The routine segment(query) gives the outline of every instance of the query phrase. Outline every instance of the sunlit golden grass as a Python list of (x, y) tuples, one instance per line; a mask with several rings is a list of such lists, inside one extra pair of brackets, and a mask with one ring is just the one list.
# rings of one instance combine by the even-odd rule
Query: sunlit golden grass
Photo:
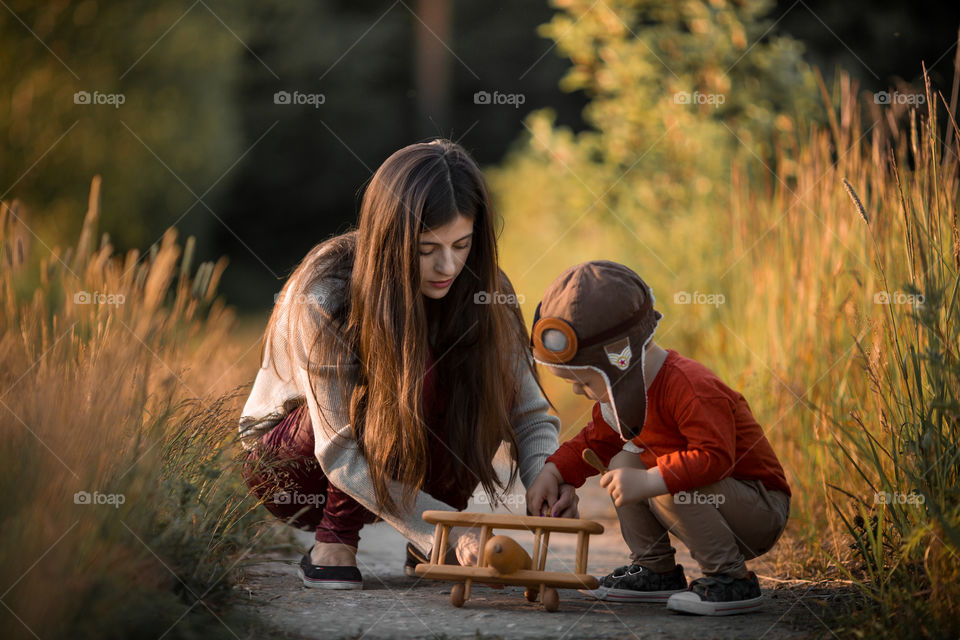
[(257, 540), (252, 503), (233, 463), (236, 420), (242, 401), (236, 387), (248, 383), (249, 368), (235, 366), (259, 347), (235, 341), (233, 313), (214, 295), (226, 262), (201, 264), (194, 275), (191, 263), (192, 240), (187, 240), (185, 256), (171, 230), (150, 253), (115, 256), (106, 236), (96, 248), (99, 178), (93, 182), (88, 213), (77, 247), (50, 250), (31, 234), (28, 219), (16, 203), (3, 203), (0, 224), (2, 296), (0, 304), (0, 481), (3, 542), (0, 546), (1, 626), (8, 638), (95, 637), (233, 637), (230, 627), (245, 628), (228, 604), (233, 582), (231, 571)]

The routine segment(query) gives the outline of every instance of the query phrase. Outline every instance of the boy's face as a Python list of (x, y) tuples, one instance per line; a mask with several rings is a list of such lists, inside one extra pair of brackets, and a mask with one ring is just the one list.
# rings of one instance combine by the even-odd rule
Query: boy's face
[(552, 374), (571, 383), (575, 394), (581, 395), (597, 402), (605, 403), (609, 402), (605, 381), (600, 373), (591, 369), (582, 369), (574, 370), (550, 366), (546, 366), (547, 370)]

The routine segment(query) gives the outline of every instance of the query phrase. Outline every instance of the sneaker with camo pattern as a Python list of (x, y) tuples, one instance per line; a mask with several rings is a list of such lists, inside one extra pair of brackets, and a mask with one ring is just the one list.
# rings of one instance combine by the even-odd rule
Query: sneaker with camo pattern
[(744, 578), (735, 578), (726, 574), (716, 574), (693, 580), (686, 591), (672, 595), (667, 602), (667, 608), (674, 611), (693, 614), (715, 616), (739, 614), (756, 610), (761, 606), (764, 599), (756, 576), (752, 571)]
[(599, 580), (599, 588), (592, 590), (581, 590), (581, 592), (604, 601), (663, 603), (674, 594), (678, 594), (688, 587), (682, 565), (677, 564), (672, 571), (661, 573), (655, 572), (639, 564), (621, 566)]

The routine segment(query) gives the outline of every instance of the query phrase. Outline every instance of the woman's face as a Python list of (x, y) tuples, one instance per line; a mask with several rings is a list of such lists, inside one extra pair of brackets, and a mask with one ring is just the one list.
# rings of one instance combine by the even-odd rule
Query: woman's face
[(421, 289), (423, 295), (435, 299), (443, 298), (464, 267), (470, 251), (473, 231), (473, 220), (459, 214), (456, 219), (444, 225), (431, 230), (424, 230), (420, 237), (420, 255)]

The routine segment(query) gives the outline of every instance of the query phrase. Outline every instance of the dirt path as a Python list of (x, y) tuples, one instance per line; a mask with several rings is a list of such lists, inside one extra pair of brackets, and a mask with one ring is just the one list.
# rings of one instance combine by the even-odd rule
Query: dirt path
[[(752, 614), (709, 619), (672, 613), (660, 604), (615, 604), (597, 601), (572, 590), (560, 590), (560, 610), (551, 614), (524, 600), (522, 587), (509, 587), (502, 591), (475, 586), (471, 600), (460, 610), (449, 605), (450, 583), (405, 577), (402, 570), (405, 539), (383, 522), (363, 529), (358, 560), (365, 582), (364, 590), (339, 592), (303, 588), (295, 572), (299, 557), (268, 558), (248, 570), (239, 588), (247, 597), (247, 604), (278, 637), (322, 639), (345, 638), (558, 638), (800, 638), (827, 631), (815, 614), (819, 609), (811, 602), (817, 595), (805, 588), (784, 588), (782, 583), (761, 578), (767, 601), (763, 610)], [(593, 477), (582, 490), (581, 515), (604, 523), (606, 533), (592, 538), (589, 571), (599, 576), (626, 562), (627, 549), (620, 535), (609, 499)], [(562, 569), (573, 564), (574, 536), (554, 536), (548, 568)], [(687, 550), (678, 546), (678, 562), (684, 566), (689, 581), (701, 575)], [(760, 560), (749, 564), (758, 575), (769, 574)], [(296, 533), (306, 549), (312, 542), (312, 534)], [(488, 505), (471, 505), (470, 511), (489, 511)], [(517, 535), (522, 545), (530, 542)]]

